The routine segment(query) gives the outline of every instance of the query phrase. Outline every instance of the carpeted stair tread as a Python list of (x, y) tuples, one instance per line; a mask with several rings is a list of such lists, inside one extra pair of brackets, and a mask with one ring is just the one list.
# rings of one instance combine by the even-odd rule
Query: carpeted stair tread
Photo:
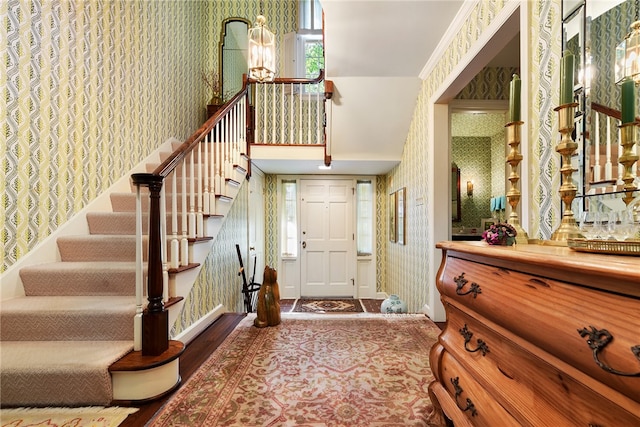
[(2, 362), (0, 369), (0, 400), (3, 406), (71, 406), (107, 405), (112, 401), (111, 379), (108, 370), (110, 365), (133, 349), (133, 342), (128, 340), (119, 341), (0, 341), (0, 358)]
[[(128, 235), (135, 234), (136, 230), (136, 213), (132, 211), (130, 212), (89, 212), (86, 216), (90, 234), (115, 235)], [(142, 218), (142, 232), (146, 234), (148, 231), (148, 213), (143, 213)]]
[[(87, 220), (90, 234), (97, 235), (135, 235), (136, 229), (136, 213), (133, 211), (122, 211), (118, 212), (93, 212), (87, 213)], [(142, 234), (148, 234), (148, 213), (142, 213)], [(171, 224), (172, 214), (167, 214), (166, 218), (167, 224)], [(178, 213), (178, 221), (181, 222), (181, 215)]]
[[(136, 193), (115, 192), (110, 194), (111, 205), (114, 212), (135, 212), (136, 202)], [(141, 205), (143, 212), (149, 212), (149, 198), (144, 196), (141, 200)], [(166, 205), (167, 209), (170, 209), (172, 205), (172, 196), (166, 196)], [(177, 199), (177, 205), (178, 209), (181, 209), (182, 203), (182, 197), (178, 196)]]
[(0, 313), (0, 341), (52, 341), (111, 340), (133, 340), (133, 320), (135, 313), (135, 296), (30, 296), (10, 299), (3, 301)]
[[(21, 269), (19, 273), (27, 296), (43, 296), (112, 295), (131, 296), (135, 295), (135, 262), (54, 262), (25, 267)], [(146, 264), (143, 268), (146, 273)]]
[[(128, 261), (132, 262), (136, 260), (135, 250), (136, 246), (135, 241), (135, 235), (77, 235), (73, 236), (65, 236), (57, 239), (57, 243), (62, 261), (79, 261), (83, 262), (94, 261), (98, 262), (106, 260), (115, 261)], [(146, 249), (148, 245), (143, 245), (144, 257), (146, 257)]]

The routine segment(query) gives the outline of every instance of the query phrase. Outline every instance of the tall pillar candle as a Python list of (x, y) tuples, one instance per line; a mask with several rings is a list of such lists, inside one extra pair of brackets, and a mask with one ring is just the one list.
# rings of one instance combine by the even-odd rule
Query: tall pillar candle
[(521, 115), (520, 95), (521, 89), (521, 81), (518, 75), (514, 73), (510, 86), (509, 111), (509, 122), (513, 122), (520, 121)]
[(565, 50), (562, 58), (561, 69), (560, 96), (560, 105), (568, 104), (573, 102), (573, 93), (574, 71), (574, 55), (569, 50)]
[(622, 82), (621, 87), (621, 106), (622, 124), (632, 123), (635, 122), (635, 117), (636, 109), (635, 105), (636, 101), (634, 80), (629, 78)]

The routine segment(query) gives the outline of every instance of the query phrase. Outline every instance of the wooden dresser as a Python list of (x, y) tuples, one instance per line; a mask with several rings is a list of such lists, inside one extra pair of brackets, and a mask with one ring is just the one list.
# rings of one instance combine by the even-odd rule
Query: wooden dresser
[(430, 353), (430, 362), (435, 378), (429, 389), (435, 409), (431, 423), (445, 425), (445, 416), (456, 426), (566, 426), (607, 427), (640, 426), (640, 257), (578, 253), (565, 247), (522, 245), (512, 247), (490, 246), (483, 242), (441, 242), (437, 246), (443, 250), (443, 261), (438, 273), (437, 283), (447, 315), (447, 324)]

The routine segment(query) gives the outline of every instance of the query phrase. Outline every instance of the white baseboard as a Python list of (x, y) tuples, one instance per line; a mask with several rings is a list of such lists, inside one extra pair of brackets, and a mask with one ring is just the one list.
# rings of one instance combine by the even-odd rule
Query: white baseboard
[(188, 344), (223, 314), (227, 311), (226, 310), (223, 305), (218, 305), (218, 306), (201, 318), (175, 337), (172, 339), (183, 342), (186, 346)]

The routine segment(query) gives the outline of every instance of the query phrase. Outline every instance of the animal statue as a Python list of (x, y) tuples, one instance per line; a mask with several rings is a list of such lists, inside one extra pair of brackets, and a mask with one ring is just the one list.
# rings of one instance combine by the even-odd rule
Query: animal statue
[(264, 271), (263, 281), (258, 294), (257, 306), (256, 310), (257, 316), (254, 322), (254, 326), (260, 328), (279, 325), (281, 321), (279, 300), (280, 300), (279, 286), (277, 282), (277, 274), (276, 270), (266, 265)]

